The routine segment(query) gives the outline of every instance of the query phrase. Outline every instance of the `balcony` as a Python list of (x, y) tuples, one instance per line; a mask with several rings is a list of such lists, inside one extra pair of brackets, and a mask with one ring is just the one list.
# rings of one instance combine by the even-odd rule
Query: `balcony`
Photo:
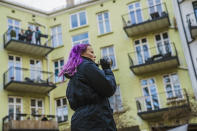
[(191, 13), (186, 16), (189, 28), (191, 36), (194, 38), (197, 37), (197, 20), (195, 19), (197, 19), (194, 13)]
[(37, 115), (17, 114), (18, 118), (21, 118), (17, 120), (13, 120), (11, 116), (12, 115), (9, 115), (3, 118), (3, 125), (2, 130), (5, 131), (59, 131), (58, 126), (58, 124), (56, 120), (56, 117), (52, 115), (45, 115), (46, 120), (42, 120), (42, 115)]
[[(179, 64), (179, 62), (176, 48), (174, 44), (174, 43), (165, 42), (163, 43), (159, 43), (158, 42), (157, 47), (154, 47), (148, 48), (148, 46), (143, 45), (143, 48), (139, 46), (137, 47), (136, 48), (137, 51), (128, 54), (128, 55), (130, 63), (130, 68), (132, 72), (136, 75), (143, 75), (147, 73), (150, 73), (163, 70), (172, 68), (176, 68)], [(138, 48), (139, 47), (141, 48)]]
[(34, 31), (31, 33), (33, 34), (28, 36), (26, 32), (28, 30), (24, 30), (19, 28), (13, 27), (15, 28), (11, 27), (3, 34), (4, 44), (4, 48), (9, 51), (19, 52), (22, 53), (35, 56), (41, 56), (39, 57), (47, 56), (53, 49), (51, 39), (53, 38), (47, 35), (43, 34), (41, 34), (39, 35), (40, 39), (40, 42), (38, 42), (38, 39), (36, 44), (36, 32)]
[(178, 90), (171, 90), (164, 92), (160, 93), (156, 93), (151, 95), (144, 96), (136, 98), (136, 102), (137, 106), (138, 114), (143, 120), (152, 121), (156, 121), (164, 119), (166, 119), (167, 116), (169, 120), (170, 119), (171, 119), (179, 117), (184, 117), (184, 115), (186, 115), (190, 112), (190, 108), (189, 99), (186, 90), (176, 89)]
[(122, 16), (123, 24), (123, 28), (126, 33), (128, 37), (132, 37), (145, 34), (151, 32), (157, 31), (162, 29), (167, 28), (170, 26), (170, 22), (168, 14), (168, 11), (165, 3), (160, 3), (162, 4), (157, 4), (157, 5), (142, 9), (138, 9), (135, 11), (130, 11), (130, 13), (123, 15)]
[(35, 70), (31, 70), (23, 68), (17, 67), (10, 67), (4, 74), (4, 89), (10, 91), (20, 92), (37, 93), (44, 94), (49, 92), (55, 88), (56, 88), (55, 84), (53, 84), (54, 80), (54, 76), (52, 73), (48, 72)]

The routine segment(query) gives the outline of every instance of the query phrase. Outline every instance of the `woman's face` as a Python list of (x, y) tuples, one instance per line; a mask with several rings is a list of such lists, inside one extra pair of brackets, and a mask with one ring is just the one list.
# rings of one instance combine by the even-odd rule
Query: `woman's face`
[(84, 52), (80, 55), (88, 58), (89, 58), (93, 61), (95, 62), (96, 58), (96, 57), (93, 50), (91, 46), (88, 46), (85, 52)]

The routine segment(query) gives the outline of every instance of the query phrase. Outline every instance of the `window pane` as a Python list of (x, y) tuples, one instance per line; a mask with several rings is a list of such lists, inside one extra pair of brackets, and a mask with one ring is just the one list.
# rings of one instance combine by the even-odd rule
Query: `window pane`
[(39, 100), (38, 103), (38, 107), (42, 107), (42, 100)]
[(13, 98), (9, 98), (8, 101), (10, 103), (14, 103), (14, 99)]
[(65, 97), (63, 100), (63, 105), (67, 105), (67, 102)]
[(103, 22), (99, 22), (99, 26), (100, 34), (104, 34), (104, 27)]
[(16, 103), (20, 103), (19, 104), (21, 103), (21, 99), (20, 98), (16, 98)]
[(111, 31), (110, 27), (109, 20), (107, 20), (105, 21), (106, 29), (106, 33)]
[(76, 13), (75, 15), (71, 15), (71, 22), (72, 28), (78, 27), (77, 17)]
[(57, 107), (61, 106), (61, 101), (60, 100), (56, 100), (56, 103)]
[(31, 100), (31, 106), (35, 106), (36, 105), (36, 101), (35, 100)]
[(80, 19), (80, 25), (83, 26), (81, 25), (86, 25), (86, 16), (85, 12), (81, 12), (79, 15)]

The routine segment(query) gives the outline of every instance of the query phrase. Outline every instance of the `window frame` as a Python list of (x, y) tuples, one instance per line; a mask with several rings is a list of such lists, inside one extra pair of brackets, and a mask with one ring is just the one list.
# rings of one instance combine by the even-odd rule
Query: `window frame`
[(168, 95), (167, 91), (166, 86), (168, 83), (166, 84), (164, 80), (164, 76), (168, 76), (170, 79), (171, 90), (173, 94), (173, 98), (175, 94), (176, 97), (174, 87), (173, 85), (171, 76), (174, 74), (176, 74), (178, 78), (179, 85), (180, 89), (179, 89), (181, 92), (182, 97), (175, 100), (177, 100), (184, 99), (183, 88), (181, 86), (180, 79), (179, 81), (179, 76), (177, 72), (175, 72), (171, 73), (162, 75), (163, 83), (166, 96), (166, 99), (168, 99)]
[[(105, 11), (103, 12), (97, 13), (96, 16), (97, 14), (97, 19), (98, 29), (99, 35), (107, 34), (108, 33), (112, 32), (110, 20), (110, 15), (109, 11)], [(109, 29), (111, 31), (107, 32), (107, 27), (106, 29), (107, 25), (106, 27), (106, 21), (107, 21), (104, 16), (104, 13), (108, 13)], [(103, 15), (101, 16), (102, 18), (103, 28), (104, 32), (102, 34), (100, 29), (101, 27), (100, 28), (99, 14)]]
[[(55, 48), (63, 45), (62, 31), (62, 26), (61, 25), (58, 25), (51, 27), (51, 32), (52, 40), (51, 38), (52, 46)], [(55, 31), (55, 35), (57, 43), (54, 44), (53, 41), (53, 28)], [(58, 32), (58, 27), (60, 27), (61, 31), (62, 32)], [(59, 37), (61, 34), (61, 39), (59, 39)]]
[[(72, 36), (71, 38), (72, 42), (72, 46), (76, 45), (78, 43), (82, 44), (82, 41), (87, 40), (88, 42), (88, 44), (90, 44), (89, 33), (87, 32), (82, 32), (84, 33), (77, 34)], [(73, 39), (73, 37), (85, 34), (87, 33), (88, 37), (89, 38), (80, 40), (74, 42)]]
[[(60, 98), (55, 99), (55, 113), (57, 117), (56, 118), (58, 123), (60, 123), (68, 121), (68, 105), (67, 102), (68, 104), (67, 99), (66, 97), (62, 97)], [(67, 111), (67, 119), (65, 120), (64, 121), (64, 117), (65, 116), (61, 115), (61, 121), (58, 121), (58, 117), (57, 112), (58, 114), (57, 110), (58, 108), (62, 108), (61, 109), (66, 107)], [(60, 107), (57, 107), (57, 101), (60, 100)], [(63, 99), (66, 99), (66, 105), (63, 105)]]
[[(88, 25), (87, 14), (88, 13), (84, 10), (71, 14), (70, 15), (70, 29), (74, 29), (82, 27)], [(82, 25), (80, 25), (80, 18), (79, 14), (83, 12), (85, 12), (85, 16), (86, 24)], [(73, 15), (77, 15), (77, 25), (79, 26), (75, 27), (72, 27), (72, 17)]]
[[(64, 76), (62, 77), (60, 77), (56, 76), (55, 71), (57, 68), (58, 70), (58, 74), (59, 74), (61, 70), (64, 65), (64, 61), (65, 62), (63, 58), (61, 59), (55, 60), (53, 61), (54, 75), (54, 81), (55, 83), (59, 83), (59, 82), (63, 81), (63, 78), (64, 77), (64, 81), (66, 78)], [(58, 66), (56, 69), (55, 65), (55, 62), (58, 62)], [(61, 62), (63, 59), (63, 64), (61, 67)], [(56, 80), (56, 78), (57, 78), (57, 79)]]
[(107, 48), (107, 57), (111, 56), (109, 54), (109, 48), (112, 47), (113, 49), (113, 53), (115, 61), (115, 65), (114, 68), (110, 68), (113, 70), (116, 70), (118, 68), (116, 56), (115, 52), (115, 48), (114, 45), (109, 45), (111, 46), (106, 46), (101, 48), (101, 54), (101, 58), (105, 56), (103, 56), (103, 51), (102, 50), (105, 48)]

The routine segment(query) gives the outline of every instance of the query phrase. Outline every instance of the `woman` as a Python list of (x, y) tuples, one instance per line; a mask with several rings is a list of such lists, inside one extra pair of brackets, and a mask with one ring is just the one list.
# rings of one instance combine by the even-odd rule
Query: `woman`
[(108, 101), (108, 97), (112, 96), (115, 92), (116, 88), (116, 84), (114, 76), (110, 68), (110, 64), (106, 60), (102, 59), (100, 61), (101, 66), (103, 70), (100, 70), (95, 62), (96, 57), (92, 48), (89, 44), (79, 44), (74, 46), (71, 51), (67, 63), (63, 67), (62, 71), (60, 72), (59, 76), (65, 75), (66, 77), (70, 79), (67, 89), (66, 94), (68, 100), (71, 108), (75, 111), (71, 119), (71, 131), (117, 131), (116, 126), (113, 117), (113, 112)]

